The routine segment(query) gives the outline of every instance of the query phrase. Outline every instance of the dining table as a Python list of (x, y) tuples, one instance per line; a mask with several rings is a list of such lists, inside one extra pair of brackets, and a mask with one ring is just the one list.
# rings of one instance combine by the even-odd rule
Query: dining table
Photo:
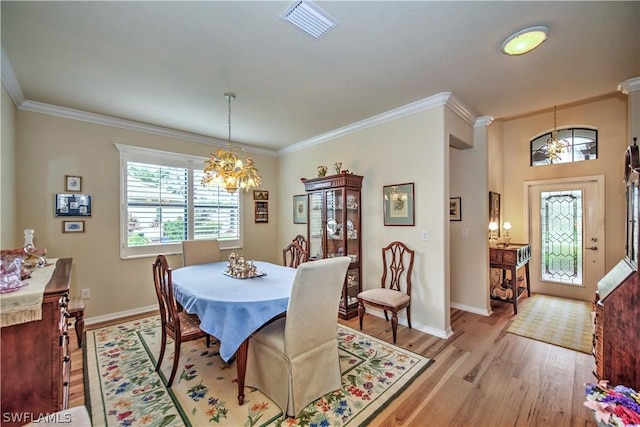
[(176, 300), (188, 313), (197, 315), (200, 320), (200, 328), (220, 341), (219, 350), (221, 358), (227, 363), (236, 355), (238, 382), (238, 401), (241, 406), (244, 401), (244, 387), (249, 339), (251, 335), (262, 327), (286, 312), (296, 269), (266, 262), (254, 261), (258, 273), (257, 277), (243, 278), (232, 277), (227, 273), (228, 261), (193, 265), (175, 269), (172, 273), (173, 290)]

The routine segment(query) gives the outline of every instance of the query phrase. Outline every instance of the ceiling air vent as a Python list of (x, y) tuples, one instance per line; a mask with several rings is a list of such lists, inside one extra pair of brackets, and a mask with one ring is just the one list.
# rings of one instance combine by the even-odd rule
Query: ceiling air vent
[(310, 1), (304, 0), (294, 1), (283, 13), (280, 18), (290, 23), (312, 37), (318, 39), (323, 36), (338, 24), (337, 20), (321, 9), (317, 5)]

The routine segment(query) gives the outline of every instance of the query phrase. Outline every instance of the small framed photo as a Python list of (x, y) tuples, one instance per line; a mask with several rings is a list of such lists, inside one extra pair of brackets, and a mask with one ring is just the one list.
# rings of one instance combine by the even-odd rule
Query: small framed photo
[(78, 176), (72, 176), (66, 175), (65, 178), (65, 191), (68, 192), (81, 192), (82, 186), (82, 178)]
[(307, 224), (307, 195), (304, 194), (300, 195), (293, 195), (293, 224)]
[(455, 198), (450, 198), (450, 205), (449, 209), (450, 221), (461, 221), (461, 197), (453, 197)]
[(389, 185), (383, 187), (383, 199), (384, 221), (384, 226), (415, 226), (415, 220), (414, 187), (414, 183), (407, 183), (403, 184)]
[(63, 224), (63, 233), (84, 233), (85, 231), (85, 221), (63, 221), (62, 226)]
[(268, 191), (264, 190), (254, 190), (253, 193), (254, 200), (262, 200), (267, 201), (269, 197), (268, 195)]

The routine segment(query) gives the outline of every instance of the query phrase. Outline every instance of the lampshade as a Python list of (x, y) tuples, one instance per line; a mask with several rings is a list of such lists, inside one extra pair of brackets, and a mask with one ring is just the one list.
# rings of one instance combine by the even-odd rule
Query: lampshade
[(490, 222), (489, 225), (489, 229), (490, 231), (494, 231), (498, 230), (498, 223), (496, 222)]
[(512, 226), (510, 222), (504, 222), (503, 225), (503, 229), (508, 230), (509, 230), (513, 227)]
[(214, 153), (210, 154), (209, 159), (205, 162), (204, 175), (202, 179), (202, 184), (223, 187), (230, 193), (234, 193), (240, 188), (246, 191), (252, 188), (258, 187), (261, 183), (261, 179), (251, 157), (245, 155), (243, 160), (237, 153), (233, 151), (231, 143), (231, 101), (236, 98), (235, 94), (229, 92), (224, 94), (228, 102), (228, 125), (229, 129), (227, 149), (219, 149)]
[(521, 30), (508, 37), (502, 44), (501, 49), (503, 53), (513, 56), (527, 53), (534, 49), (544, 42), (548, 38), (549, 29), (545, 26), (533, 26)]

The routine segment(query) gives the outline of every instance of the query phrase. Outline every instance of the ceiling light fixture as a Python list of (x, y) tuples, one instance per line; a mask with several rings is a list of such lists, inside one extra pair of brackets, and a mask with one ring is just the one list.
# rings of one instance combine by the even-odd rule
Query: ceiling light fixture
[(513, 56), (517, 55), (521, 55), (529, 52), (537, 47), (541, 44), (548, 38), (549, 30), (546, 26), (533, 26), (521, 30), (508, 37), (502, 44), (501, 49), (503, 53)]
[(261, 179), (251, 157), (246, 155), (243, 161), (238, 154), (233, 151), (231, 141), (231, 101), (236, 98), (235, 94), (230, 92), (223, 94), (228, 102), (228, 149), (220, 149), (210, 155), (209, 159), (205, 162), (204, 175), (202, 179), (202, 184), (206, 186), (211, 186), (224, 187), (230, 193), (235, 193), (240, 187), (246, 191), (252, 188), (258, 187), (261, 183)]
[(554, 106), (554, 129), (552, 132), (551, 137), (547, 140), (545, 144), (547, 152), (547, 158), (553, 160), (559, 159), (561, 154), (566, 152), (569, 147), (569, 143), (564, 139), (558, 139), (557, 136), (558, 133), (556, 123), (556, 106)]

